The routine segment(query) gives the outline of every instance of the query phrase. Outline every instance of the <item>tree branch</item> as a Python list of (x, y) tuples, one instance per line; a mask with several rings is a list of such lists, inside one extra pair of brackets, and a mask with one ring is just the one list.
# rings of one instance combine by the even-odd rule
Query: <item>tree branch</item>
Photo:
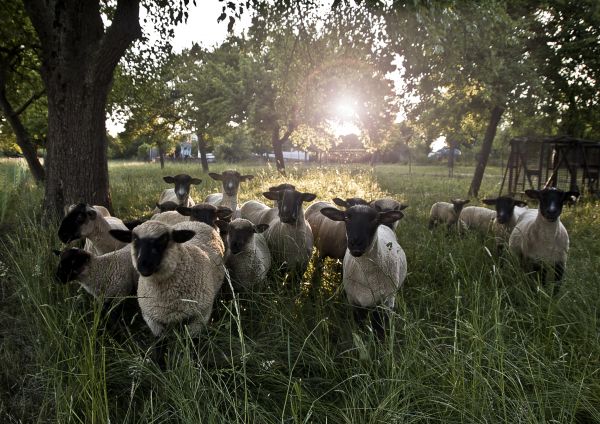
[[(53, 17), (49, 9), (44, 0), (23, 0), (26, 11), (37, 33), (42, 46), (42, 47), (51, 41), (52, 27), (52, 23)], [(47, 48), (42, 50), (48, 50)]]
[(45, 94), (45, 90), (40, 90), (32, 95), (24, 104), (13, 112), (13, 116), (17, 116), (19, 115), (26, 110), (26, 109), (30, 104), (38, 99)]

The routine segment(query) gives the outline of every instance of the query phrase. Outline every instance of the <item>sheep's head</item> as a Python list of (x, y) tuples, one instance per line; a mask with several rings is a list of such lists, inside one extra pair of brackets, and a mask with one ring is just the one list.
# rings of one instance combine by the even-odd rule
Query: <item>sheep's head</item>
[(233, 170), (226, 170), (220, 174), (216, 173), (209, 173), (209, 175), (212, 179), (223, 182), (222, 183), (224, 193), (230, 196), (236, 196), (238, 192), (240, 182), (249, 181), (255, 177), (252, 175), (242, 175), (238, 172)]
[(87, 236), (91, 230), (89, 223), (97, 218), (97, 211), (90, 206), (84, 203), (80, 203), (75, 206), (70, 208), (70, 210), (62, 220), (58, 230), (59, 239), (64, 243), (68, 243), (71, 241)]
[(539, 200), (539, 211), (544, 218), (549, 221), (552, 222), (556, 221), (560, 216), (564, 203), (571, 200), (574, 197), (579, 197), (580, 193), (576, 191), (571, 191), (565, 192), (559, 189), (552, 187), (550, 188), (546, 188), (542, 190), (526, 190), (525, 192), (528, 197)]
[[(282, 183), (278, 185), (270, 187), (267, 191), (274, 192), (275, 192), (288, 189), (291, 190), (295, 190), (296, 187), (294, 185), (287, 183)], [(278, 200), (274, 200), (274, 206), (275, 208), (279, 208), (279, 204)]]
[(347, 211), (342, 211), (335, 208), (325, 208), (321, 209), (321, 213), (327, 217), (335, 221), (344, 221), (346, 226), (347, 245), (349, 251), (352, 256), (359, 257), (363, 255), (369, 248), (372, 244), (377, 231), (377, 227), (382, 224), (392, 224), (404, 216), (402, 212), (397, 210), (382, 212), (377, 212), (374, 208), (364, 205), (351, 206)]
[(346, 209), (356, 205), (368, 205), (369, 203), (365, 200), (361, 198), (357, 197), (353, 197), (355, 198), (349, 198), (345, 199), (337, 198), (332, 199), (335, 204)]
[(226, 229), (228, 245), (231, 253), (234, 255), (240, 253), (256, 233), (262, 233), (270, 226), (267, 224), (254, 225), (249, 220), (243, 219), (236, 219), (228, 224)]
[(132, 257), (134, 265), (140, 274), (145, 277), (151, 276), (159, 270), (165, 255), (171, 242), (176, 243), (183, 243), (194, 237), (195, 233), (190, 230), (172, 230), (169, 226), (157, 221), (150, 220), (137, 227), (132, 231), (126, 230), (109, 230), (110, 234), (118, 240), (127, 243), (132, 243)]
[[(376, 200), (369, 203), (370, 206), (374, 208), (377, 212), (398, 211), (405, 210), (409, 206), (390, 198), (384, 198)], [(394, 223), (383, 224), (394, 230)]]
[(203, 181), (199, 178), (194, 178), (186, 174), (180, 174), (173, 176), (166, 176), (162, 178), (167, 183), (174, 184), (174, 190), (179, 203), (180, 204), (185, 204), (187, 201), (190, 193), (191, 185), (196, 185), (201, 183)]
[(454, 210), (457, 216), (461, 214), (460, 213), (462, 210), (465, 204), (469, 203), (470, 200), (468, 199), (462, 200), (464, 199), (451, 199), (451, 203), (453, 204)]
[(217, 220), (230, 221), (233, 212), (230, 208), (222, 206), (217, 207), (211, 204), (205, 203), (201, 203), (192, 207), (178, 206), (177, 211), (182, 215), (190, 217), (190, 221), (196, 221), (205, 223), (215, 228)]
[(156, 207), (161, 211), (159, 212), (175, 211), (179, 205), (175, 202), (171, 201), (166, 201), (161, 204), (157, 203), (156, 202)]
[(527, 206), (527, 203), (523, 201), (513, 199), (512, 197), (505, 196), (501, 196), (496, 198), (483, 199), (483, 203), (489, 205), (494, 205), (496, 212), (496, 221), (500, 224), (505, 224), (509, 222), (512, 218), (515, 206), (519, 206), (522, 207)]
[(283, 189), (285, 190), (274, 191), (270, 191), (263, 193), (266, 198), (277, 202), (279, 206), (279, 210), (278, 214), (281, 222), (289, 224), (295, 224), (302, 211), (302, 203), (306, 201), (311, 201), (315, 199), (317, 195), (310, 193), (305, 193), (299, 192), (294, 189)]
[(59, 257), (59, 264), (55, 275), (58, 280), (63, 283), (76, 280), (84, 276), (89, 269), (89, 265), (91, 258), (91, 254), (83, 249), (73, 248), (69, 248), (61, 252), (55, 251), (55, 252)]

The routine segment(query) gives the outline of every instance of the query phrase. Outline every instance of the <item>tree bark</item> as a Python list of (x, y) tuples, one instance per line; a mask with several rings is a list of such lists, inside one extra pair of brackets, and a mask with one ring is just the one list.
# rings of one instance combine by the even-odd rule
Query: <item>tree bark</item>
[(479, 192), (491, 149), (498, 125), (505, 110), (503, 106), (497, 105), (493, 107), (484, 138), (478, 161), (469, 191), (469, 196), (477, 197)]
[(48, 98), (48, 130), (46, 168), (46, 180), (44, 206), (48, 217), (61, 215), (64, 205), (79, 202), (102, 205), (111, 208), (107, 160), (107, 144), (105, 124), (107, 97), (111, 87), (114, 69), (130, 43), (141, 35), (139, 23), (139, 0), (118, 0), (111, 25), (105, 31), (98, 1), (24, 0), (25, 7), (41, 42), (42, 58), (42, 75)]
[(202, 172), (206, 174), (207, 173), (209, 172), (209, 167), (207, 157), (207, 150), (206, 141), (204, 137), (204, 133), (202, 132), (197, 132), (198, 143), (198, 147), (200, 154), (201, 164), (202, 168)]
[(164, 150), (160, 145), (158, 148), (159, 154), (159, 158), (161, 169), (161, 170), (164, 169), (165, 158), (165, 154)]
[(286, 176), (285, 168), (285, 164), (284, 160), (282, 147), (283, 143), (279, 137), (279, 127), (277, 127), (273, 130), (272, 137), (272, 143), (276, 164), (277, 171), (284, 176)]
[[(4, 81), (0, 79), (0, 106), (15, 135), (17, 144), (20, 148), (26, 160), (33, 177), (37, 184), (43, 184), (45, 177), (45, 171), (37, 156), (36, 148), (32, 141), (29, 133), (21, 121), (18, 115), (18, 112), (15, 112), (6, 96)], [(21, 112), (25, 109), (21, 108)]]

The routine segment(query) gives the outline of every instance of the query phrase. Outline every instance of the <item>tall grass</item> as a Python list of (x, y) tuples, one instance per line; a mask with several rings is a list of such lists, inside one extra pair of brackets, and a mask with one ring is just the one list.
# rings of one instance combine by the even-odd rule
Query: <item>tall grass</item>
[[(327, 260), (317, 290), (310, 289), (315, 265), (310, 265), (301, 290), (294, 292), (281, 285), (280, 277), (273, 274), (269, 284), (252, 293), (240, 294), (235, 302), (221, 302), (216, 309), (215, 318), (196, 346), (182, 333), (173, 336), (165, 372), (150, 359), (153, 340), (138, 314), (125, 323), (111, 321), (97, 303), (75, 285), (60, 286), (51, 279), (57, 262), (49, 250), (59, 247), (55, 229), (38, 226), (38, 211), (27, 203), (42, 197), (37, 188), (27, 184), (23, 197), (13, 197), (9, 209), (17, 211), (1, 239), (3, 285), (1, 322), (0, 414), (5, 422), (162, 422), (351, 423), (474, 422), (579, 423), (600, 422), (599, 268), (597, 234), (597, 203), (585, 203), (564, 210), (563, 219), (571, 235), (572, 249), (562, 291), (555, 298), (522, 273), (510, 257), (496, 258), (492, 241), (473, 236), (461, 238), (425, 228), (431, 203), (466, 194), (470, 179), (459, 176), (451, 179), (428, 175), (433, 170), (414, 167), (411, 176), (404, 167), (386, 166), (376, 168), (292, 168), (288, 179), (302, 191), (315, 193), (321, 198), (361, 196), (369, 199), (389, 195), (409, 204), (397, 236), (407, 255), (409, 272), (384, 342), (379, 342), (369, 329), (355, 324), (340, 286), (339, 265)], [(168, 187), (160, 177), (185, 171), (206, 180), (191, 193), (197, 201), (220, 186), (190, 166), (169, 164), (162, 173), (157, 167), (115, 162), (110, 168), (115, 214), (128, 219), (149, 214), (161, 190)], [(241, 201), (257, 197), (270, 186), (283, 181), (274, 170), (239, 167), (257, 177), (241, 186)], [(483, 195), (497, 194), (500, 170), (490, 170), (482, 188)], [(433, 172), (444, 175), (444, 167)]]

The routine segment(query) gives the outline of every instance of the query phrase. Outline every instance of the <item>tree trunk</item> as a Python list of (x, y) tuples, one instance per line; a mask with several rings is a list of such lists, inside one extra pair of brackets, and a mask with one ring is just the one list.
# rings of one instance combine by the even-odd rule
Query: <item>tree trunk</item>
[(79, 202), (102, 205), (111, 208), (107, 159), (107, 144), (105, 124), (107, 95), (111, 87), (114, 69), (132, 41), (142, 35), (139, 23), (139, 0), (118, 0), (110, 27), (105, 29), (98, 1), (90, 1), (24, 0), (26, 10), (41, 42), (42, 60), (41, 72), (48, 98), (48, 130), (46, 166), (46, 181), (44, 207), (48, 218), (61, 216), (64, 205)]
[(276, 162), (276, 167), (278, 171), (282, 176), (286, 176), (284, 159), (282, 147), (284, 142), (285, 141), (279, 138), (279, 127), (277, 126), (273, 129), (272, 138), (272, 144), (275, 158)]
[(477, 197), (480, 189), (483, 177), (498, 125), (505, 109), (501, 106), (495, 106), (492, 110), (489, 122), (487, 127), (475, 172), (471, 184), (469, 191), (469, 196)]
[(159, 154), (159, 158), (160, 162), (161, 170), (164, 169), (165, 158), (165, 154), (164, 150), (160, 145), (158, 148)]
[(45, 171), (37, 156), (35, 145), (32, 143), (30, 135), (22, 123), (19, 117), (10, 104), (6, 96), (4, 85), (2, 84), (0, 91), (0, 106), (15, 135), (17, 144), (20, 148), (26, 160), (33, 177), (36, 183), (39, 184), (43, 183), (45, 176)]
[(204, 133), (200, 132), (197, 132), (198, 142), (198, 147), (200, 154), (201, 161), (202, 171), (205, 174), (209, 172), (209, 167), (207, 157), (207, 150), (206, 141), (204, 137)]
[(448, 168), (448, 177), (451, 178), (453, 177), (454, 163), (455, 158), (454, 156), (455, 150), (455, 146), (453, 142), (449, 142), (449, 147)]

